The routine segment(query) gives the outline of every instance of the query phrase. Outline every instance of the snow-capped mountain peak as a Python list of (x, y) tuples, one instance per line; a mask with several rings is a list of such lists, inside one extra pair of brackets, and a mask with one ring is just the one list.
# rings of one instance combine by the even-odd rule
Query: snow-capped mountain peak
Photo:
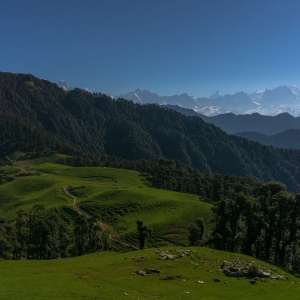
[(209, 97), (209, 99), (217, 99), (222, 97), (222, 94), (218, 91), (216, 92)]
[(67, 82), (65, 80), (61, 80), (55, 84), (57, 84), (57, 86), (58, 86), (65, 90), (69, 90), (69, 88)]
[(140, 103), (156, 103), (162, 105), (175, 105), (195, 110), (199, 113), (209, 116), (230, 112), (237, 114), (247, 114), (256, 112), (265, 115), (276, 115), (279, 113), (287, 112), (294, 116), (300, 116), (300, 91), (295, 85), (283, 85), (276, 87), (271, 87), (264, 90), (258, 90), (252, 94), (248, 94), (242, 91), (237, 93), (223, 95), (218, 91), (207, 98), (208, 97), (197, 98), (190, 94), (186, 93), (170, 96), (160, 96), (152, 92), (138, 88), (133, 92), (117, 96)]
[(143, 89), (139, 87), (134, 91), (134, 93), (138, 93), (143, 92)]

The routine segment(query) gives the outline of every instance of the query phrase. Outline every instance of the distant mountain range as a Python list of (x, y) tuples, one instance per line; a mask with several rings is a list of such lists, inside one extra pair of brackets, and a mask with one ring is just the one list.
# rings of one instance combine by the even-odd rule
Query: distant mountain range
[(248, 115), (236, 115), (232, 113), (222, 114), (215, 116), (209, 117), (199, 114), (193, 110), (174, 105), (165, 105), (164, 107), (174, 110), (188, 116), (197, 116), (204, 120), (205, 122), (213, 124), (219, 127), (227, 133), (242, 137), (252, 141), (258, 142), (263, 145), (272, 146), (279, 148), (294, 149), (300, 149), (300, 117), (294, 117), (287, 113), (282, 113), (275, 116), (266, 116), (255, 113)]
[(258, 142), (264, 145), (270, 145), (281, 148), (293, 148), (300, 149), (300, 117), (294, 117), (287, 113), (283, 113), (276, 116), (265, 116), (255, 113), (248, 115), (236, 115), (232, 113), (223, 114), (211, 117), (201, 115), (191, 109), (187, 109), (173, 105), (166, 105), (165, 107), (172, 109), (188, 116), (197, 116), (201, 118), (206, 122), (216, 125), (226, 132), (235, 135), (246, 138), (249, 140)]
[[(139, 88), (132, 92), (126, 94), (111, 96), (116, 99), (121, 98), (130, 100), (136, 103), (145, 104), (151, 103), (166, 107), (188, 116), (197, 116), (201, 118), (206, 122), (214, 124), (229, 134), (234, 134), (265, 145), (270, 145), (283, 148), (295, 148), (300, 149), (300, 142), (297, 141), (300, 136), (300, 96), (300, 91), (297, 87), (284, 85), (249, 94), (241, 92), (230, 95), (229, 94), (222, 96), (219, 91), (207, 98), (196, 98), (186, 93), (180, 95), (168, 96), (160, 96), (155, 93)], [(65, 81), (61, 81), (56, 84), (65, 90), (71, 90)]]
[(286, 112), (294, 116), (300, 116), (300, 90), (295, 86), (285, 85), (273, 88), (270, 88), (250, 94), (244, 92), (240, 92), (233, 94), (222, 95), (219, 91), (209, 97), (203, 97), (197, 98), (192, 95), (185, 93), (180, 95), (166, 96), (160, 96), (155, 93), (139, 88), (132, 92), (112, 96), (115, 98), (123, 98), (138, 103), (146, 104), (147, 103), (155, 103), (163, 105), (167, 104), (180, 106), (186, 108), (192, 109), (203, 115), (212, 116), (231, 112), (235, 114), (250, 114), (256, 112), (263, 115), (275, 115)]
[(256, 141), (264, 145), (272, 146), (280, 148), (285, 148), (300, 149), (300, 130), (298, 129), (289, 129), (285, 131), (274, 135), (269, 136), (256, 132), (243, 132), (235, 134), (235, 135), (246, 138), (252, 141)]
[[(277, 87), (269, 88), (249, 94), (242, 91), (232, 94), (227, 94), (223, 95), (218, 91), (209, 97), (199, 97), (197, 98), (190, 94), (186, 93), (170, 96), (160, 96), (153, 92), (139, 88), (132, 92), (118, 95), (112, 95), (110, 96), (116, 99), (121, 98), (132, 101), (136, 103), (145, 104), (175, 105), (193, 110), (200, 114), (207, 116), (215, 116), (220, 114), (233, 113), (238, 115), (241, 114), (247, 114), (258, 113), (262, 115), (268, 115), (272, 116), (287, 112), (291, 115), (296, 117), (300, 116), (300, 91), (295, 85), (283, 85)], [(66, 81), (62, 80), (56, 83), (57, 85), (65, 90), (71, 90)], [(86, 87), (82, 89), (89, 91)]]
[(254, 131), (262, 134), (269, 135), (273, 135), (285, 131), (289, 129), (300, 129), (300, 117), (296, 117), (292, 116), (288, 113), (282, 113), (275, 116), (269, 116), (261, 115), (257, 113), (241, 115), (236, 115), (232, 113), (228, 113), (210, 117), (199, 114), (191, 109), (187, 109), (174, 105), (166, 105), (165, 107), (175, 110), (179, 112), (188, 116), (197, 116), (201, 118), (206, 122), (211, 123), (219, 127), (226, 132), (230, 134), (234, 134), (247, 131), (248, 132)]

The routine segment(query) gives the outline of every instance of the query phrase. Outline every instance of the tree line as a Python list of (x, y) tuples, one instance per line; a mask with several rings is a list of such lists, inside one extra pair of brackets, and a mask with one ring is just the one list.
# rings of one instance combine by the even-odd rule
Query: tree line
[(263, 184), (250, 195), (246, 195), (238, 191), (235, 191), (229, 195), (222, 195), (221, 199), (213, 204), (213, 209), (215, 225), (211, 238), (207, 240), (207, 244), (217, 249), (251, 255), (257, 258), (266, 260), (283, 265), (296, 272), (300, 272), (300, 194), (294, 194), (287, 192), (284, 184), (277, 182), (269, 182)]
[(45, 259), (64, 258), (72, 256), (77, 256), (102, 250), (107, 250), (108, 245), (107, 242), (108, 236), (106, 232), (102, 231), (96, 220), (92, 218), (87, 218), (80, 215), (75, 219), (74, 224), (68, 224), (64, 222), (59, 214), (52, 210), (48, 210), (42, 205), (35, 205), (29, 213), (22, 211), (18, 211), (16, 219), (13, 222), (3, 218), (0, 219), (0, 257), (6, 259), (19, 259), (23, 258), (30, 259)]
[(211, 236), (206, 234), (204, 220), (199, 219), (188, 227), (188, 239), (190, 245), (206, 245), (221, 250), (242, 253), (283, 265), (295, 271), (300, 271), (300, 194), (291, 193), (286, 190), (286, 186), (282, 183), (274, 181), (263, 183), (253, 176), (243, 177), (228, 175), (223, 176), (220, 171), (212, 175), (200, 173), (198, 169), (189, 167), (177, 160), (154, 159), (130, 161), (105, 155), (96, 163), (103, 166), (133, 169), (144, 173), (145, 177), (156, 187), (181, 192), (199, 195), (199, 199), (213, 204), (212, 209), (215, 223)]
[(216, 172), (214, 175), (201, 173), (198, 169), (187, 166), (178, 160), (169, 160), (161, 158), (132, 160), (128, 160), (118, 157), (103, 155), (98, 159), (86, 156), (84, 157), (68, 156), (63, 158), (59, 158), (56, 162), (74, 167), (108, 167), (135, 170), (141, 172), (152, 185), (157, 188), (198, 195), (202, 201), (213, 203), (220, 200), (223, 195), (230, 194), (232, 190), (239, 191), (247, 195), (253, 193), (253, 191), (263, 184), (257, 178), (252, 176), (242, 177), (228, 174), (223, 176), (221, 172)]

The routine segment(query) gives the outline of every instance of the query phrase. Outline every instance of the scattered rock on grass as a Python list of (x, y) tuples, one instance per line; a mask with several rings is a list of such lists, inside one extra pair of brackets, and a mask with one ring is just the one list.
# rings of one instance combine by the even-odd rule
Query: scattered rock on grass
[(137, 270), (135, 271), (137, 275), (138, 274), (144, 276), (151, 273), (160, 273), (160, 271), (155, 269), (140, 269), (142, 270)]
[(165, 275), (161, 278), (159, 279), (162, 280), (170, 280), (181, 279), (182, 277), (182, 275)]
[[(248, 277), (270, 278), (271, 276), (270, 272), (264, 269), (259, 269), (258, 267), (254, 268), (250, 267), (253, 265), (248, 265), (246, 264), (239, 268), (231, 266), (228, 267), (223, 269), (223, 273), (227, 276), (231, 277), (235, 277), (250, 278)], [(253, 271), (255, 268), (255, 272)]]
[(186, 256), (189, 254), (190, 250), (178, 249), (172, 249), (174, 250), (169, 250), (177, 253), (175, 254), (169, 254), (169, 251), (165, 251), (160, 252), (160, 257), (158, 257), (158, 259), (165, 260), (172, 260)]

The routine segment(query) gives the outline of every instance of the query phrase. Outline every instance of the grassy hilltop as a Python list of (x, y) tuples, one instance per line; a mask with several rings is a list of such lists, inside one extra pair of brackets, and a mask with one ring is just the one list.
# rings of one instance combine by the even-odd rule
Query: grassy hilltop
[[(160, 252), (173, 249), (174, 247), (165, 247), (157, 249), (149, 249), (125, 253), (101, 252), (68, 259), (45, 261), (0, 261), (0, 280), (1, 284), (0, 291), (1, 299), (7, 300), (20, 299), (102, 299), (212, 299), (264, 299), (268, 300), (285, 299), (297, 299), (300, 291), (300, 280), (278, 268), (271, 273), (283, 275), (285, 280), (277, 280), (267, 279), (252, 285), (248, 279), (239, 279), (225, 276), (220, 270), (221, 262), (228, 261), (245, 263), (253, 262), (262, 267), (273, 270), (274, 266), (257, 261), (250, 257), (237, 254), (218, 251), (205, 248), (185, 248), (175, 247), (178, 249), (191, 249), (190, 255), (174, 260), (158, 260)], [(153, 273), (143, 276), (136, 274), (137, 269), (155, 269), (161, 273)], [(220, 282), (215, 282), (214, 279), (220, 279)], [(197, 282), (204, 281), (203, 285)]]

